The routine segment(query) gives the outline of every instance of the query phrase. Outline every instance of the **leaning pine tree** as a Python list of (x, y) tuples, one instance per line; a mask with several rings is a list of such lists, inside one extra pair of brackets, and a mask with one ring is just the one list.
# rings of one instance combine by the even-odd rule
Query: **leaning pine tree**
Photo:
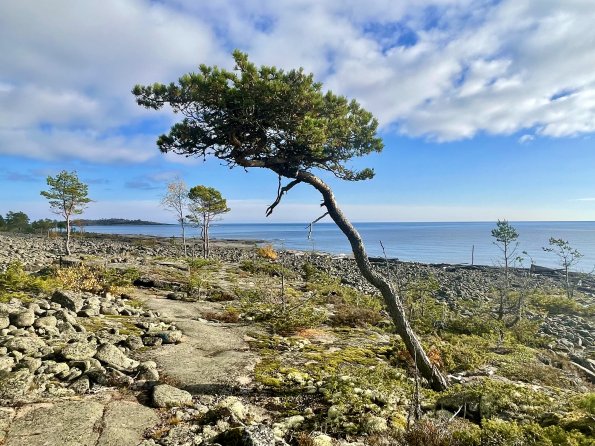
[[(303, 69), (287, 71), (268, 66), (256, 67), (245, 54), (235, 50), (234, 55), (236, 66), (234, 71), (201, 65), (199, 72), (183, 75), (177, 84), (135, 85), (133, 92), (139, 105), (158, 110), (168, 103), (174, 112), (182, 114), (184, 118), (170, 129), (169, 134), (160, 136), (157, 143), (162, 152), (201, 157), (212, 155), (233, 167), (250, 168), (267, 168), (279, 176), (278, 195), (266, 212), (269, 216), (286, 193), (300, 183), (309, 184), (321, 193), (326, 211), (349, 240), (357, 264), (363, 276), (380, 291), (393, 321), (421, 375), (428, 380), (432, 388), (439, 391), (447, 388), (447, 380), (431, 362), (405, 316), (403, 305), (392, 285), (371, 266), (360, 235), (339, 208), (331, 188), (312, 171), (318, 170), (327, 171), (344, 180), (355, 181), (370, 179), (374, 173), (368, 168), (358, 171), (345, 166), (352, 158), (382, 151), (383, 142), (377, 135), (377, 120), (354, 100), (348, 101), (345, 97), (322, 91), (322, 84), (314, 81), (312, 75), (304, 73)], [(282, 178), (289, 178), (289, 182), (282, 186)]]

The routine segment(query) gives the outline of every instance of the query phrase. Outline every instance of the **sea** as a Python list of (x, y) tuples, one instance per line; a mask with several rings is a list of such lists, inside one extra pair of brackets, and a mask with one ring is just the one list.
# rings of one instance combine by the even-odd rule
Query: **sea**
[[(495, 222), (400, 222), (386, 223), (354, 223), (363, 238), (369, 256), (396, 258), (405, 261), (428, 263), (468, 264), (498, 266), (501, 262), (501, 253), (490, 233), (495, 226)], [(335, 254), (350, 255), (351, 251), (347, 240), (334, 223), (316, 223), (310, 235), (306, 223), (219, 223), (212, 227), (210, 236), (214, 239), (243, 240), (271, 243), (275, 248), (308, 251), (319, 251)], [(550, 237), (566, 240), (584, 256), (573, 269), (577, 271), (591, 272), (595, 266), (595, 222), (509, 222), (519, 233), (517, 253), (525, 258), (521, 266), (528, 267), (532, 262), (540, 266), (559, 267), (559, 260), (554, 254), (544, 251), (542, 247), (547, 247)], [(134, 234), (164, 237), (180, 237), (179, 225), (120, 225), (114, 226), (87, 226), (85, 232), (129, 235)], [(192, 227), (188, 231), (190, 237), (199, 237), (198, 231)]]

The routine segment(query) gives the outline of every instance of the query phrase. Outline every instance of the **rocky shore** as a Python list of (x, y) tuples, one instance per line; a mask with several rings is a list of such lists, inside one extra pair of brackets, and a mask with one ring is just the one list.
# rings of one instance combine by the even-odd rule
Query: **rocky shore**
[[(383, 328), (382, 317), (374, 316), (375, 330), (344, 314), (349, 327), (332, 328), (340, 312), (343, 289), (318, 284), (319, 290), (304, 283), (304, 271), (317, 270), (362, 293), (376, 293), (361, 277), (352, 258), (291, 251), (280, 252), (275, 260), (264, 262), (252, 243), (217, 242), (212, 249), (213, 262), (195, 262), (202, 278), (194, 284), (190, 259), (180, 260), (180, 247), (175, 240), (149, 237), (84, 236), (73, 240), (74, 255), (64, 257), (62, 239), (0, 233), (0, 273), (20, 262), (33, 278), (50, 268), (66, 270), (89, 267), (114, 272), (118, 278), (132, 272), (129, 289), (82, 291), (85, 277), (70, 279), (74, 287), (24, 293), (0, 302), (0, 407), (0, 444), (11, 446), (25, 444), (182, 446), (207, 444), (273, 446), (304, 444), (319, 446), (366, 444), (348, 438), (380, 437), (403, 421), (394, 414), (411, 405), (411, 379), (393, 366), (403, 361), (394, 334)], [(573, 311), (549, 312), (527, 311), (523, 318), (541, 323), (537, 336), (550, 343), (527, 367), (542, 380), (564, 379), (573, 392), (585, 392), (595, 376), (593, 315), (581, 310), (592, 308), (595, 286), (592, 277), (573, 277), (581, 282)], [(432, 265), (371, 259), (378, 271), (389, 276), (401, 291), (433, 279), (432, 296), (437, 303), (465, 319), (468, 309), (483, 306), (491, 308), (503, 281), (500, 269), (482, 266)], [(329, 325), (304, 332), (303, 337), (264, 334), (250, 310), (236, 308), (254, 289), (263, 294), (279, 284), (279, 266), (304, 293), (303, 306), (317, 293), (324, 297), (319, 306), (300, 313), (306, 318), (322, 314)], [(531, 358), (522, 346), (519, 351), (498, 345), (485, 350), (491, 359), (483, 361), (467, 352), (458, 360), (482, 365), (472, 371), (454, 369), (450, 382), (471, 385), (495, 374), (499, 367), (505, 370), (504, 377), (496, 376), (498, 385), (524, 392), (542, 392), (535, 404), (561, 397), (543, 384), (524, 384), (518, 366)], [(512, 270), (512, 290), (559, 296), (564, 278), (554, 270)], [(435, 400), (423, 410), (439, 410), (452, 420), (461, 409), (458, 395)], [(522, 414), (509, 413), (507, 420), (527, 422), (537, 419), (528, 408)], [(469, 417), (482, 417), (481, 400), (477, 407), (469, 405)], [(252, 274), (249, 267), (275, 264), (275, 268)], [(190, 246), (190, 253), (200, 254), (199, 243)], [(396, 387), (388, 391), (385, 374)], [(500, 357), (510, 354), (513, 367)], [(357, 317), (370, 317), (365, 308)], [(586, 433), (593, 427), (579, 425)], [(300, 440), (292, 434), (301, 430)], [(200, 298), (204, 287), (207, 299)]]
[[(455, 308), (460, 302), (488, 302), (503, 283), (502, 270), (496, 267), (441, 264), (427, 264), (372, 258), (372, 262), (379, 271), (389, 276), (396, 286), (404, 289), (409, 284), (432, 276), (439, 283), (435, 298)], [(86, 233), (86, 237), (75, 238), (74, 244), (78, 258), (93, 258), (114, 263), (142, 264), (149, 258), (161, 257), (167, 259), (178, 257), (181, 252), (179, 244), (170, 238), (138, 236), (111, 236)], [(16, 259), (32, 271), (62, 259), (63, 244), (61, 240), (30, 235), (0, 234), (0, 269)], [(292, 270), (301, 271), (305, 264), (311, 264), (333, 276), (340, 277), (343, 283), (350, 285), (364, 292), (376, 292), (361, 276), (352, 258), (321, 253), (316, 254), (297, 251), (280, 252), (279, 263)], [(568, 351), (575, 349), (595, 351), (595, 334), (592, 323), (579, 315), (558, 314), (546, 317), (542, 326), (542, 332), (558, 339), (558, 347)], [(511, 286), (513, 290), (543, 290), (548, 292), (564, 289), (564, 278), (561, 271), (544, 268), (513, 269), (511, 275)], [(211, 258), (227, 262), (237, 262), (256, 259), (255, 243), (238, 241), (218, 241), (213, 243)], [(578, 305), (587, 305), (595, 301), (595, 276), (574, 274), (573, 280), (579, 284), (578, 288), (587, 299), (578, 299)], [(190, 241), (190, 252), (200, 254), (200, 242)]]

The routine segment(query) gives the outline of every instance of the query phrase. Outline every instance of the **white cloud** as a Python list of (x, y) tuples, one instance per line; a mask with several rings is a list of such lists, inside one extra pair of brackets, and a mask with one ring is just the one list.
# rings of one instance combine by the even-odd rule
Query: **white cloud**
[(529, 143), (535, 139), (534, 135), (528, 134), (524, 134), (518, 139), (519, 143), (524, 144)]
[[(595, 133), (595, 71), (591, 68), (595, 55), (595, 10), (591, 0), (554, 1), (550, 0), (411, 0), (396, 2), (389, 0), (322, 2), (315, 0), (204, 1), (174, 0), (159, 2), (144, 0), (108, 0), (99, 3), (87, 2), (21, 0), (0, 3), (0, 153), (17, 153), (42, 158), (77, 157), (88, 160), (119, 161), (141, 161), (157, 154), (153, 144), (139, 151), (146, 138), (122, 130), (147, 118), (160, 119), (165, 129), (172, 115), (146, 112), (135, 104), (130, 91), (133, 84), (173, 80), (202, 63), (232, 66), (228, 52), (235, 46), (247, 51), (255, 62), (286, 67), (303, 66), (335, 91), (355, 97), (378, 116), (384, 126), (412, 136), (424, 136), (440, 141), (470, 138), (479, 133), (506, 134), (531, 132), (533, 136), (561, 137)], [(49, 127), (71, 148), (61, 148), (58, 140), (39, 129)], [(525, 133), (521, 142), (530, 141)]]
[[(99, 3), (58, 0), (47, 2), (25, 0), (17, 2), (0, 2), (0, 135), (0, 153), (17, 153), (46, 159), (72, 156), (93, 161), (142, 161), (148, 159), (144, 152), (135, 159), (141, 137), (119, 132), (119, 128), (130, 124), (147, 113), (135, 104), (130, 91), (134, 84), (175, 79), (179, 74), (193, 69), (202, 61), (216, 62), (225, 56), (208, 26), (201, 21), (161, 4), (139, 0), (107, 0)], [(40, 127), (52, 127), (54, 136), (41, 143)], [(58, 135), (70, 149), (65, 149), (55, 140)], [(150, 155), (157, 155), (153, 135)]]

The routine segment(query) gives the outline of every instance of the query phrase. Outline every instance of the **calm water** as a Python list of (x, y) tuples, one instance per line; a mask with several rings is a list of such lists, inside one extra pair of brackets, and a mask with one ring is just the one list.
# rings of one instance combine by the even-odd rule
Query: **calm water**
[[(433, 223), (360, 223), (355, 225), (363, 237), (369, 256), (382, 256), (380, 241), (385, 245), (387, 256), (409, 261), (417, 261), (427, 263), (471, 263), (471, 246), (475, 245), (475, 264), (494, 265), (498, 263), (499, 249), (492, 244), (491, 230), (496, 224), (492, 222)], [(211, 233), (213, 238), (252, 240), (268, 240), (279, 248), (323, 251), (337, 254), (350, 252), (349, 244), (344, 236), (333, 223), (318, 223), (315, 228), (309, 241), (306, 224), (284, 223), (260, 223), (256, 224), (220, 224), (213, 227)], [(555, 255), (543, 251), (542, 247), (547, 246), (550, 237), (561, 238), (567, 241), (584, 255), (576, 269), (590, 271), (595, 264), (595, 222), (510, 222), (519, 232), (519, 253), (526, 250), (540, 266), (557, 266)], [(87, 232), (152, 235), (168, 237), (179, 236), (180, 232), (178, 225), (161, 225), (157, 226), (91, 226), (86, 228)], [(191, 230), (192, 235), (197, 236), (197, 231)]]

